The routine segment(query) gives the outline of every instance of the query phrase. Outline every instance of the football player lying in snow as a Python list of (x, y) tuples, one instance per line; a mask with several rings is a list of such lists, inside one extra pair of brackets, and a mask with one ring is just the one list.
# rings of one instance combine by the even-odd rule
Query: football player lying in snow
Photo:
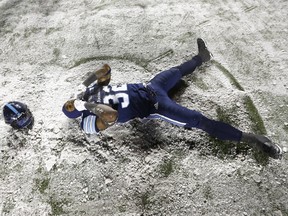
[(135, 118), (144, 118), (161, 119), (175, 125), (187, 128), (198, 128), (221, 140), (228, 140), (238, 142), (244, 142), (264, 152), (273, 158), (280, 159), (282, 155), (282, 149), (277, 145), (271, 142), (267, 137), (243, 132), (226, 123), (209, 119), (197, 111), (188, 109), (176, 103), (169, 98), (167, 92), (184, 76), (191, 74), (201, 64), (210, 60), (212, 55), (207, 48), (205, 43), (201, 38), (197, 39), (198, 50), (198, 54), (188, 61), (178, 66), (162, 72), (155, 76), (149, 83), (145, 84), (140, 83), (119, 85), (114, 86), (108, 85), (111, 77), (111, 69), (107, 64), (88, 77), (82, 84), (87, 87), (85, 91), (78, 95), (76, 99), (67, 101), (64, 105), (62, 110), (68, 118), (73, 118), (82, 117), (81, 128), (87, 133), (96, 133), (105, 129), (117, 122), (123, 123)]

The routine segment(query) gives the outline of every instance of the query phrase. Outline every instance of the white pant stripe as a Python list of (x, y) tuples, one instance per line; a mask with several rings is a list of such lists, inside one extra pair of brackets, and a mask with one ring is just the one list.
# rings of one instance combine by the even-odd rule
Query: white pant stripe
[(186, 123), (180, 122), (169, 118), (165, 116), (158, 114), (151, 114), (146, 118), (153, 119), (161, 119), (172, 124), (183, 127), (184, 126), (188, 123)]

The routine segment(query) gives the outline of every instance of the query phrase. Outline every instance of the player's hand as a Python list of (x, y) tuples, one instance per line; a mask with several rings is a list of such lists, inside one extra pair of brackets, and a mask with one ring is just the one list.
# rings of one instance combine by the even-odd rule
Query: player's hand
[(108, 64), (104, 64), (100, 69), (95, 72), (96, 74), (97, 80), (97, 84), (101, 86), (107, 86), (109, 83), (111, 79), (111, 69), (109, 65)]
[(89, 74), (89, 75), (85, 80), (83, 83), (84, 86), (88, 87), (93, 84), (93, 83), (97, 81), (97, 84), (101, 86), (108, 85), (110, 81), (111, 77), (111, 69), (109, 65), (108, 64), (104, 64), (101, 68), (97, 69), (95, 72)]

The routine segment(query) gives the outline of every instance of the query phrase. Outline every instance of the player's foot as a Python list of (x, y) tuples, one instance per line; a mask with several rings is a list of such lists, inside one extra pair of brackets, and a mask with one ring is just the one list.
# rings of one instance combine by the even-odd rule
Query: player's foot
[(241, 140), (248, 143), (251, 146), (265, 153), (269, 156), (275, 159), (281, 159), (282, 157), (283, 152), (282, 148), (278, 145), (272, 142), (271, 140), (264, 136), (260, 135), (251, 134), (247, 133), (243, 133), (242, 138)]
[(258, 149), (262, 150), (263, 152), (267, 154), (271, 157), (275, 159), (281, 159), (282, 157), (283, 152), (281, 147), (278, 145), (274, 143), (273, 144), (270, 140), (268, 141), (263, 143), (259, 143), (258, 145)]
[(212, 53), (208, 50), (207, 46), (203, 39), (199, 38), (197, 39), (198, 51), (198, 55), (201, 57), (202, 61), (202, 62), (206, 62), (210, 60), (211, 60), (212, 56), (213, 57)]

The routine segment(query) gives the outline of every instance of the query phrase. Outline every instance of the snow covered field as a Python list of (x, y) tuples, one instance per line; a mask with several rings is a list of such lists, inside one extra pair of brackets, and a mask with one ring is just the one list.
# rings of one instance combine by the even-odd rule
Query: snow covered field
[(35, 122), (33, 130), (27, 132), (11, 130), (0, 117), (0, 215), (42, 216), (47, 215), (115, 215), (119, 216), (162, 215), (271, 215), (275, 216), (288, 215), (288, 158), (286, 154), (281, 161), (269, 159), (245, 146), (215, 140), (198, 130), (186, 130), (158, 121), (141, 122), (137, 119), (122, 125), (116, 125), (98, 136), (82, 134), (77, 121), (68, 120), (61, 112), (62, 105), (73, 94), (85, 75), (104, 63), (108, 63), (112, 68), (112, 83), (145, 82), (159, 72), (181, 63), (197, 53), (196, 38), (201, 37), (205, 39), (214, 56), (214, 60), (202, 66), (192, 75), (184, 79), (180, 88), (175, 94), (175, 100), (185, 106), (202, 112), (209, 117), (226, 121), (243, 130), (266, 134), (274, 141), (284, 147), (288, 148), (288, 39), (288, 0), (256, 0), (189, 0), (45, 0), (0, 0), (0, 101), (1, 111), (4, 103), (13, 100), (25, 102), (34, 114)]

